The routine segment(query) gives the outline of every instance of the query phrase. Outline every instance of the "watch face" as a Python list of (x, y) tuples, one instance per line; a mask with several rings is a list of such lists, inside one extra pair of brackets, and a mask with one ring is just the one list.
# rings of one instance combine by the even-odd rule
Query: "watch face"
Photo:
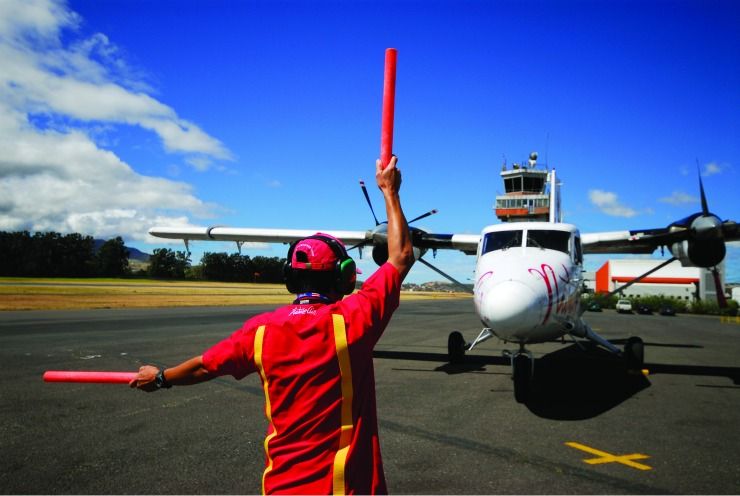
[(164, 380), (163, 373), (161, 370), (157, 375), (155, 379), (155, 383), (157, 387), (158, 388), (162, 388), (164, 384)]

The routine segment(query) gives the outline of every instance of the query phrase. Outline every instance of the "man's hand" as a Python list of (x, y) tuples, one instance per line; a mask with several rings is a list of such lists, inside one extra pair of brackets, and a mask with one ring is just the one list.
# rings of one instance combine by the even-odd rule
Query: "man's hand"
[(137, 388), (147, 392), (152, 392), (158, 390), (155, 380), (160, 369), (150, 365), (146, 365), (139, 368), (137, 377), (128, 384), (132, 388)]
[(387, 167), (383, 168), (380, 159), (376, 160), (376, 181), (378, 186), (386, 197), (389, 193), (391, 195), (397, 195), (400, 189), (401, 183), (402, 182), (401, 173), (397, 166), (397, 156), (393, 155)]
[[(212, 379), (216, 376), (211, 374), (203, 366), (202, 355), (198, 355), (174, 367), (166, 368), (166, 378), (167, 386), (162, 387), (189, 385), (201, 383)], [(155, 391), (159, 389), (156, 383), (156, 378), (159, 372), (159, 368), (149, 365), (140, 367), (137, 377), (128, 384), (132, 388), (137, 388), (147, 392)]]

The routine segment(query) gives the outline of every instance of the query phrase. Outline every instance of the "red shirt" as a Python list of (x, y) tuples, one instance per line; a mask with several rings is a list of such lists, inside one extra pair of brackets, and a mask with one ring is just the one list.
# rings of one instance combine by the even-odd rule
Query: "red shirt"
[(338, 494), (366, 494), (387, 493), (383, 470), (378, 436), (372, 352), (399, 303), (401, 281), (398, 271), (387, 262), (365, 282), (360, 291), (332, 304), (289, 305), (251, 318), (237, 332), (203, 353), (203, 366), (214, 375), (230, 375), (240, 379), (253, 372), (260, 372), (266, 398), (265, 409), (269, 424), (265, 445), (267, 467), (263, 476), (263, 493)]

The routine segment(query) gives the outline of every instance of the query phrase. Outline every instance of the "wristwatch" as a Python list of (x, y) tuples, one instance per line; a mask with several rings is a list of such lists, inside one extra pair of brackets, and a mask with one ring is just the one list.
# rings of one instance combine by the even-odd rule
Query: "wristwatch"
[(155, 382), (157, 389), (166, 389), (172, 387), (172, 384), (171, 384), (167, 381), (165, 377), (164, 372), (165, 369), (160, 369), (156, 376), (155, 381)]

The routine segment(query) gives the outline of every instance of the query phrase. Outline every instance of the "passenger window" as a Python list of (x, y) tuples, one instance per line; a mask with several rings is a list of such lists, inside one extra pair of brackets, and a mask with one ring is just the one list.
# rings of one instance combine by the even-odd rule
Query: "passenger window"
[(565, 231), (543, 230), (527, 230), (527, 242), (526, 246), (560, 251), (565, 253), (569, 253), (569, 247), (570, 233)]
[(492, 251), (507, 249), (513, 247), (520, 247), (522, 244), (522, 232), (520, 229), (515, 231), (500, 231), (488, 233), (485, 235), (481, 255)]

